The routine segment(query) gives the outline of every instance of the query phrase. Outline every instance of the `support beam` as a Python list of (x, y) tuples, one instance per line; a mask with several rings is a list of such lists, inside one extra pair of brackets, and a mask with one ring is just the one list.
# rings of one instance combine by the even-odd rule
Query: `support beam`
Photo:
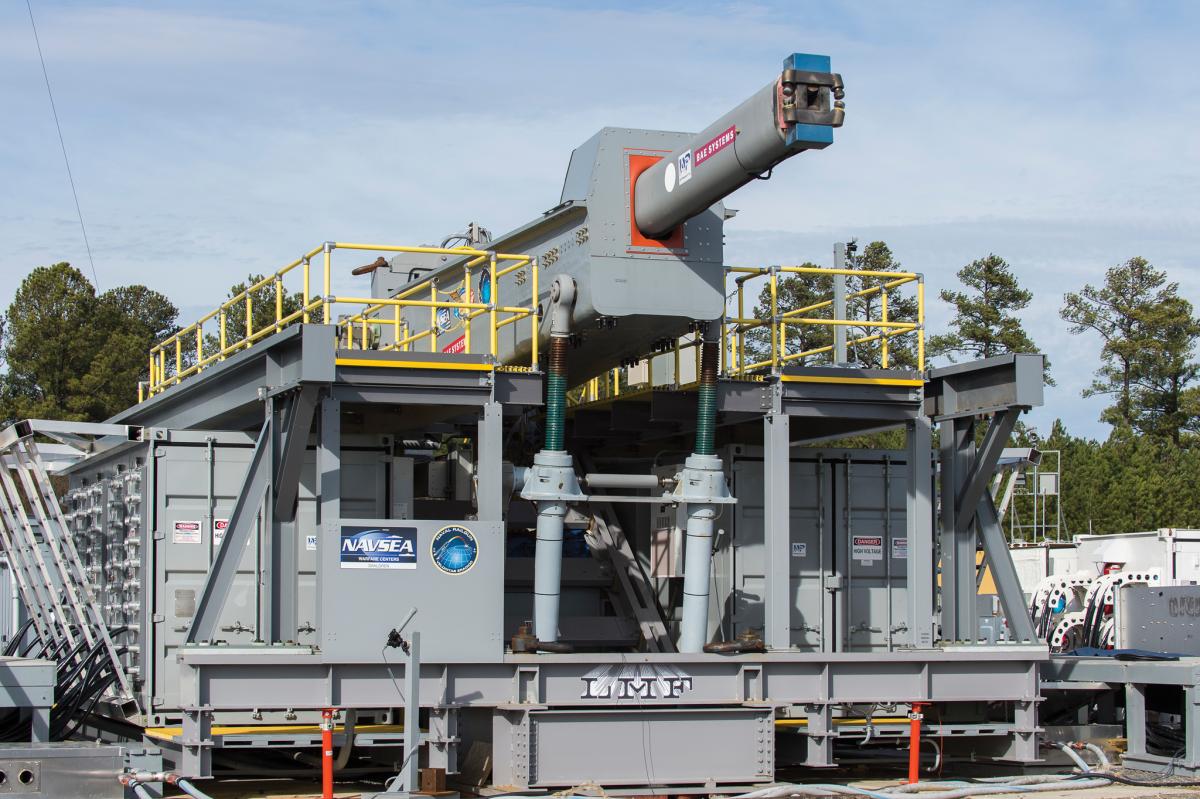
[(763, 416), (763, 432), (764, 538), (766, 559), (765, 624), (764, 640), (768, 648), (786, 650), (791, 644), (791, 612), (794, 602), (791, 589), (790, 568), (790, 451), (789, 418), (786, 414), (774, 413)]
[(313, 423), (320, 387), (314, 384), (305, 384), (289, 397), (282, 424), (279, 429), (275, 479), (275, 520), (282, 522), (291, 522), (295, 520), (299, 487), (299, 480)]
[(269, 419), (264, 423), (259, 435), (231, 516), (226, 536), (216, 553), (213, 563), (196, 604), (196, 612), (188, 631), (186, 643), (214, 640), (222, 608), (232, 588), (239, 563), (251, 534), (255, 530), (260, 508), (270, 484), (271, 462), (269, 458), (272, 424)]
[[(931, 443), (931, 425), (928, 417), (920, 416), (907, 425), (907, 459), (909, 471), (906, 525), (908, 544), (906, 605), (909, 643), (912, 648), (932, 648), (935, 642), (933, 588), (934, 584), (933, 497), (933, 473)], [(929, 590), (919, 590), (918, 586), (929, 586)]]
[(503, 473), (503, 427), (502, 405), (492, 401), (481, 408), (479, 419), (477, 457), (477, 511), (479, 520), (498, 521), (502, 520), (504, 499), (502, 495)]
[(985, 559), (990, 566), (1009, 628), (1017, 640), (1032, 643), (1038, 640), (1028, 611), (1015, 568), (1008, 550), (998, 514), (991, 496), (985, 492), (978, 503), (976, 516), (979, 535), (984, 547)]
[[(341, 400), (327, 394), (320, 402), (319, 432), (316, 462), (318, 498), (317, 511), (317, 572), (316, 579), (318, 595), (323, 592), (328, 568), (327, 562), (333, 563), (336, 570), (337, 555), (330, 558), (328, 552), (332, 548), (336, 554), (339, 538), (339, 521), (341, 509)], [(317, 603), (315, 612), (318, 617), (315, 623), (323, 638), (326, 634), (326, 629), (323, 625), (321, 603)]]
[[(978, 635), (975, 604), (976, 542), (973, 521), (974, 511), (964, 511), (955, 500), (961, 495), (964, 482), (974, 458), (974, 436), (975, 422), (973, 416), (947, 420), (942, 424), (940, 446), (941, 481), (940, 492), (942, 499), (940, 511), (942, 638), (954, 641), (974, 640)], [(967, 522), (960, 525), (959, 516), (966, 514)]]

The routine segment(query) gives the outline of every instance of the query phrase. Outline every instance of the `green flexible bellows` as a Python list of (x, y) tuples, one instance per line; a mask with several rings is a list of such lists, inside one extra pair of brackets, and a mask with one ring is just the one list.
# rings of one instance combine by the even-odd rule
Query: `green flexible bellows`
[(564, 422), (566, 398), (566, 352), (569, 341), (566, 337), (554, 336), (551, 341), (547, 386), (545, 433), (545, 449), (549, 451), (564, 451)]
[(700, 375), (698, 390), (697, 422), (694, 453), (698, 455), (714, 455), (716, 409), (716, 380), (718, 351), (716, 342), (705, 342), (702, 346)]

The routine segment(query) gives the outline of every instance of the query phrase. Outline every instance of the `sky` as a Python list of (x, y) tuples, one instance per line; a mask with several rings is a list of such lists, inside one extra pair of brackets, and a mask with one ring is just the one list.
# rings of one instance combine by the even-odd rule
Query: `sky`
[[(1003, 256), (1035, 298), (1021, 318), (1049, 359), (1058, 384), (1027, 420), (1045, 432), (1057, 416), (1075, 433), (1103, 438), (1103, 398), (1081, 398), (1097, 362), (1099, 341), (1070, 334), (1058, 315), (1063, 293), (1102, 281), (1105, 269), (1140, 254), (1179, 283), (1181, 295), (1200, 306), (1200, 3), (1044, 2), (569, 3), (309, 2), (84, 2), (31, 0), (101, 288), (141, 282), (171, 297), (186, 324), (212, 308), (246, 274), (270, 272), (325, 240), (429, 244), (475, 220), (497, 233), (523, 224), (557, 203), (570, 151), (604, 125), (698, 131), (777, 75), (782, 58), (793, 51), (828, 54), (846, 82), (847, 119), (827, 151), (804, 153), (726, 201), (741, 213), (727, 225), (727, 263), (830, 263), (835, 240), (887, 241), (905, 268), (924, 273), (930, 294), (957, 287), (956, 270), (989, 252)], [(0, 306), (7, 306), (22, 276), (35, 266), (66, 260), (91, 274), (24, 2), (0, 3), (0, 90), (6, 123), (0, 127)], [(935, 300), (928, 315), (931, 332), (943, 330), (951, 312)], [(337, 272), (335, 290), (362, 289), (348, 276), (349, 260)]]

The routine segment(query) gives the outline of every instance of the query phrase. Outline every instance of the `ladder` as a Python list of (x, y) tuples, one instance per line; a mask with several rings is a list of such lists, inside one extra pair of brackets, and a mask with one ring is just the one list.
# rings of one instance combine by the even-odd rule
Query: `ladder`
[(0, 547), (8, 559), (23, 602), (31, 618), (33, 629), (48, 652), (69, 653), (82, 643), (80, 658), (98, 646), (104, 649), (117, 682), (113, 690), (122, 700), (135, 701), (131, 683), (111, 636), (92, 586), (88, 579), (35, 439), (38, 433), (80, 441), (80, 436), (99, 434), (130, 439), (131, 427), (25, 420), (0, 431)]

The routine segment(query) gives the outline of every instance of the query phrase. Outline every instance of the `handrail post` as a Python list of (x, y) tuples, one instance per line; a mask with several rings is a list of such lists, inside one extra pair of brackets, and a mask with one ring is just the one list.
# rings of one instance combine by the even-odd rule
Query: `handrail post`
[(539, 267), (538, 258), (533, 258), (528, 262), (531, 270), (531, 288), (532, 292), (531, 305), (532, 334), (531, 339), (531, 368), (536, 371), (538, 369), (539, 351), (540, 313), (539, 282), (538, 271)]
[(153, 395), (156, 382), (154, 350), (152, 349), (149, 356), (148, 389), (149, 394)]
[(302, 259), (302, 269), (303, 283), (302, 296), (303, 304), (302, 323), (307, 324), (310, 322), (310, 315), (309, 311), (310, 299), (310, 260), (307, 256)]
[(181, 380), (180, 374), (182, 371), (182, 344), (181, 339), (178, 334), (175, 337), (175, 362), (176, 366), (175, 383), (178, 384)]
[[(840, 270), (833, 275), (833, 318), (835, 322), (847, 319), (847, 277), (844, 273), (847, 260), (847, 245), (841, 241), (834, 244), (834, 264), (835, 270)], [(833, 328), (833, 359), (834, 365), (841, 365), (847, 363), (847, 327), (835, 324)]]
[(393, 305), (394, 313), (393, 325), (394, 341), (392, 347), (393, 350), (397, 350), (400, 348), (401, 334), (401, 320), (402, 310), (400, 304)]
[[(889, 366), (889, 348), (887, 332), (886, 328), (881, 331), (881, 368), (887, 369)], [(881, 292), (881, 322), (888, 322), (888, 295), (885, 288)]]
[(277, 275), (274, 281), (275, 297), (275, 312), (276, 316), (275, 327), (277, 333), (281, 328), (281, 323), (283, 316), (283, 285), (282, 278)]
[(737, 280), (737, 307), (738, 311), (737, 334), (737, 372), (739, 376), (744, 375), (745, 369), (745, 328), (744, 321), (745, 317), (744, 308), (744, 281)]
[(678, 390), (681, 383), (681, 370), (680, 347), (680, 342), (679, 338), (675, 338), (674, 355), (674, 388)]
[(489, 302), (490, 308), (489, 312), (490, 322), (490, 347), (493, 358), (498, 360), (497, 302), (498, 298), (497, 258), (495, 251), (489, 251), (489, 275), (490, 291)]
[(196, 343), (197, 365), (197, 369), (198, 371), (203, 360), (203, 346), (202, 325), (197, 324), (196, 331)]
[(778, 266), (772, 265), (770, 269), (769, 278), (770, 283), (771, 315), (770, 329), (771, 339), (771, 367), (772, 373), (777, 373), (779, 369), (779, 354), (780, 344), (778, 338)]
[(219, 359), (223, 361), (226, 357), (227, 343), (227, 334), (226, 330), (227, 320), (227, 314), (225, 306), (221, 305), (218, 316), (219, 322)]
[[(430, 352), (435, 353), (436, 349), (438, 330), (437, 309), (436, 305), (430, 305)], [(431, 303), (437, 303), (437, 280), (430, 278), (430, 299)]]
[[(472, 308), (460, 308), (456, 311), (461, 314), (464, 331), (463, 335), (464, 353), (470, 353), (470, 328), (474, 312)], [(471, 259), (464, 263), (463, 286), (461, 296), (461, 301), (468, 303), (473, 301), (470, 271)]]
[(333, 246), (333, 242), (324, 242), (323, 253), (324, 288), (323, 299), (323, 320), (324, 324), (331, 324), (331, 311), (329, 299), (331, 295), (331, 254)]
[(925, 290), (923, 276), (918, 276), (917, 296), (918, 300), (917, 333), (917, 345), (918, 353), (917, 364), (918, 372), (923, 373), (925, 368)]
[(253, 334), (253, 302), (251, 294), (247, 289), (245, 300), (245, 335), (247, 347), (251, 345), (251, 338)]

